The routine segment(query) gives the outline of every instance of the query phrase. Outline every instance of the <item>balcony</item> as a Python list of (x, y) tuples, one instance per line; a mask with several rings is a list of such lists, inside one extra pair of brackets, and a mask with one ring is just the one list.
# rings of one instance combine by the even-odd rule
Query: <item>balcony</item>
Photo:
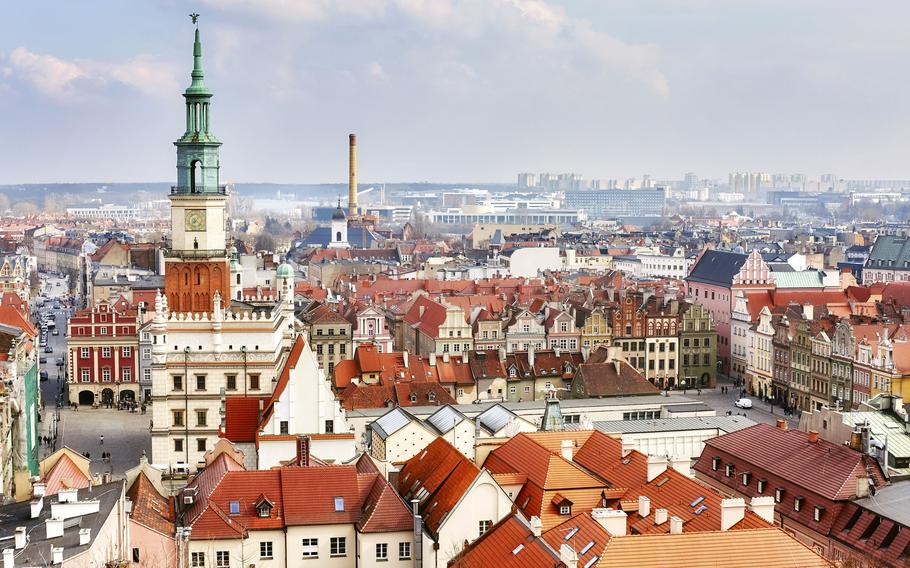
[(177, 250), (167, 249), (164, 253), (165, 257), (169, 258), (192, 259), (227, 258), (228, 255), (226, 249), (204, 249), (182, 250)]
[(186, 189), (179, 186), (171, 186), (170, 195), (197, 195), (201, 196), (210, 195), (218, 195), (227, 196), (227, 186), (223, 185), (219, 185), (216, 192), (187, 191)]

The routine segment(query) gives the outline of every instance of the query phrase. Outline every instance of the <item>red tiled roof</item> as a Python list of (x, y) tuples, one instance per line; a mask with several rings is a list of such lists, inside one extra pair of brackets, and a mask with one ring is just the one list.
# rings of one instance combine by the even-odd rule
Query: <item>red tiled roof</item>
[(445, 322), (446, 316), (446, 308), (442, 305), (432, 300), (425, 296), (420, 296), (414, 302), (403, 318), (404, 323), (416, 327), (433, 339), (438, 337), (439, 327)]
[(649, 381), (639, 372), (623, 360), (590, 364), (581, 364), (573, 379), (572, 389), (578, 396), (601, 397), (660, 394), (660, 390)]
[(3, 324), (19, 328), (28, 335), (32, 337), (37, 336), (37, 330), (33, 324), (16, 308), (3, 304), (0, 308), (0, 324)]
[(232, 442), (241, 443), (255, 442), (260, 422), (261, 410), (269, 401), (269, 396), (226, 396), (225, 401), (225, 428), (221, 436)]
[(493, 566), (500, 568), (530, 568), (535, 567), (548, 568), (560, 566), (559, 555), (540, 537), (535, 537), (528, 523), (517, 514), (508, 515), (465, 549), (448, 564), (452, 568), (469, 568)]
[(477, 467), (443, 438), (437, 438), (423, 450), (406, 462), (399, 474), (398, 492), (408, 502), (419, 492), (426, 491), (428, 495), (419, 503), (419, 513), (423, 516), (426, 528), (433, 534), (437, 534), (442, 523), (476, 478), (480, 471)]
[(167, 498), (159, 494), (153, 483), (148, 478), (144, 472), (140, 472), (125, 495), (131, 500), (132, 504), (130, 519), (164, 535), (170, 536), (174, 535), (174, 514)]
[(833, 501), (849, 499), (855, 496), (857, 476), (867, 476), (867, 468), (871, 471), (875, 484), (882, 487), (886, 482), (877, 462), (846, 446), (832, 443), (820, 438), (817, 442), (808, 442), (809, 433), (790, 429), (785, 430), (768, 424), (757, 424), (748, 428), (706, 440), (706, 446), (696, 466), (700, 471), (711, 468), (710, 462), (714, 455), (713, 450), (719, 450), (803, 488)]
[(201, 514), (206, 507), (208, 498), (228, 472), (244, 470), (244, 466), (236, 461), (225, 452), (215, 456), (213, 461), (201, 472), (196, 475), (186, 486), (197, 488), (197, 494), (194, 503), (184, 514), (184, 519), (187, 524), (192, 524), (197, 517)]
[(563, 544), (567, 544), (575, 550), (578, 555), (578, 566), (585, 566), (591, 559), (600, 556), (611, 537), (609, 533), (599, 522), (592, 518), (591, 513), (578, 514), (543, 533), (542, 538), (557, 552)]

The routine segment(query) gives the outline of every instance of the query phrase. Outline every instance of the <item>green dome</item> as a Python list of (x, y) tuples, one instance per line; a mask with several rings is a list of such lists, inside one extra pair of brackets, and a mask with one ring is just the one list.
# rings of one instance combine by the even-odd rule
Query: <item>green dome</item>
[(293, 278), (294, 274), (293, 268), (287, 263), (282, 263), (278, 268), (276, 274), (277, 278)]
[(232, 258), (230, 262), (230, 268), (231, 272), (237, 272), (241, 271), (241, 267), (239, 262), (238, 262), (236, 258)]

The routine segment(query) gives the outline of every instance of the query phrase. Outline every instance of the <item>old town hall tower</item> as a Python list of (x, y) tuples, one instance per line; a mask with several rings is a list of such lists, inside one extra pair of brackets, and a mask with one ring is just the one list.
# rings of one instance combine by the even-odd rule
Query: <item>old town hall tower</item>
[(225, 187), (219, 184), (219, 142), (211, 131), (211, 106), (212, 92), (204, 85), (200, 33), (198, 27), (195, 31), (194, 62), (191, 85), (184, 91), (186, 120), (185, 133), (174, 143), (177, 148), (177, 184), (170, 191), (172, 232), (170, 249), (166, 253), (165, 276), (165, 293), (171, 312), (212, 312), (217, 291), (225, 308), (230, 302), (230, 290), (228, 260), (226, 249)]

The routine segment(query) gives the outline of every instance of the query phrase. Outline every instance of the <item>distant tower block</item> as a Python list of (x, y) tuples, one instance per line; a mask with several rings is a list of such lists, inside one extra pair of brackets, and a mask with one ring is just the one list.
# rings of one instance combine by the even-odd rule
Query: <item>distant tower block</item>
[(356, 135), (352, 133), (349, 136), (349, 216), (353, 217), (358, 215), (358, 193), (356, 169)]

